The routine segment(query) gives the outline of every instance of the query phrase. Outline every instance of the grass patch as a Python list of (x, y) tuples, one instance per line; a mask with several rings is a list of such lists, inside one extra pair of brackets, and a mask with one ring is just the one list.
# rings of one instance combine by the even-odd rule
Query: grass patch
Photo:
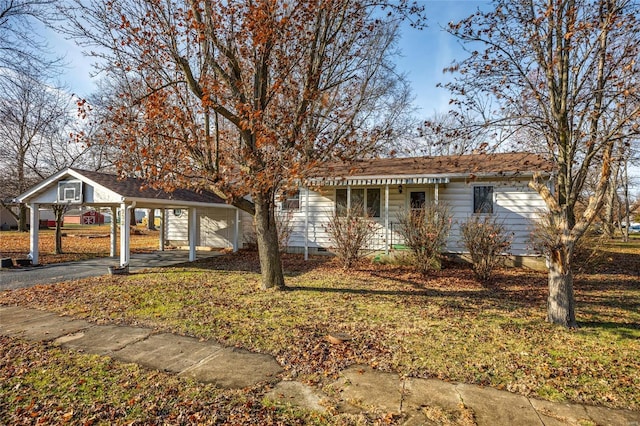
[[(39, 263), (48, 264), (88, 259), (92, 258), (110, 256), (110, 224), (90, 226), (70, 225), (63, 227), (63, 239), (62, 246), (64, 254), (54, 255), (55, 243), (55, 229), (39, 229)], [(23, 258), (29, 253), (29, 233), (14, 231), (1, 231), (0, 236), (0, 251), (2, 257)], [(159, 231), (149, 231), (139, 226), (140, 234), (132, 234), (130, 238), (131, 252), (148, 252), (158, 249)], [(117, 229), (117, 244), (119, 244), (120, 229)]]
[(348, 415), (331, 419), (302, 409), (286, 410), (262, 404), (263, 389), (251, 388), (240, 390), (220, 390), (211, 385), (201, 384), (163, 373), (145, 370), (133, 364), (124, 364), (102, 356), (78, 354), (38, 343), (30, 343), (0, 336), (0, 424), (75, 424), (79, 425), (179, 424), (333, 424), (348, 423)]
[[(621, 274), (620, 264), (635, 265), (639, 246), (617, 246), (606, 254), (614, 260), (609, 269), (602, 269), (596, 274), (580, 274), (575, 277), (578, 330), (570, 330), (545, 323), (547, 286), (545, 273), (513, 269), (499, 271), (490, 287), (476, 282), (470, 269), (453, 264), (427, 278), (402, 266), (364, 263), (349, 271), (343, 271), (327, 258), (315, 258), (305, 263), (300, 256), (284, 256), (288, 292), (261, 291), (256, 254), (242, 253), (202, 260), (186, 266), (122, 276), (108, 276), (0, 293), (0, 303), (37, 307), (102, 323), (134, 324), (197, 337), (274, 355), (293, 378), (326, 386), (345, 366), (361, 364), (410, 376), (485, 385), (543, 399), (640, 410), (640, 283), (632, 268)], [(354, 339), (343, 345), (330, 345), (324, 338), (330, 332), (348, 333)], [(274, 408), (277, 415), (299, 418), (299, 412)], [(447, 413), (429, 413), (435, 418)], [(38, 392), (49, 392), (44, 384)], [(108, 385), (101, 393), (110, 393)], [(465, 421), (451, 418), (452, 423)]]

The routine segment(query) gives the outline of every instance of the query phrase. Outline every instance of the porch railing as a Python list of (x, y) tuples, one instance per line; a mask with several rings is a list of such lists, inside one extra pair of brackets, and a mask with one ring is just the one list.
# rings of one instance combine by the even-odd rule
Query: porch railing
[(388, 242), (386, 239), (387, 234), (383, 225), (377, 226), (371, 239), (368, 246), (368, 249), (373, 250), (386, 250), (387, 248), (391, 250), (403, 248), (404, 243), (404, 239), (398, 231), (399, 223), (389, 222)]

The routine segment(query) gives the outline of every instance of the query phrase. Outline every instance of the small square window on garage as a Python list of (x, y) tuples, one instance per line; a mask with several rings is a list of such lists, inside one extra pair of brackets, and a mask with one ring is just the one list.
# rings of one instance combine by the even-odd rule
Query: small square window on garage
[(474, 213), (483, 214), (492, 214), (494, 209), (493, 204), (493, 186), (474, 186), (473, 190), (474, 198)]

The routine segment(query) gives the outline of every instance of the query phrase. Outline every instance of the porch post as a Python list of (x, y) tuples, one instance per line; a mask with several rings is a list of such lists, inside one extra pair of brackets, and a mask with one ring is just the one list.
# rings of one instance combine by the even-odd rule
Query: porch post
[(33, 265), (39, 265), (39, 223), (40, 219), (39, 210), (39, 204), (35, 203), (29, 204), (30, 212), (30, 255)]
[(389, 186), (388, 182), (385, 186), (385, 196), (384, 200), (385, 206), (385, 215), (384, 219), (385, 223), (385, 254), (389, 255), (389, 238), (390, 232), (389, 228), (390, 224), (389, 219)]
[(197, 221), (196, 208), (194, 207), (189, 208), (188, 221), (189, 257), (189, 261), (192, 262), (196, 260), (196, 223)]
[(165, 241), (165, 229), (166, 209), (162, 207), (161, 212), (161, 222), (159, 232), (159, 249), (160, 251), (164, 251)]
[(304, 261), (308, 260), (309, 256), (309, 237), (308, 233), (309, 223), (309, 188), (305, 188), (305, 203), (304, 201), (305, 208), (304, 231)]
[(110, 236), (110, 257), (116, 257), (117, 247), (117, 207), (112, 205), (111, 210)]
[(126, 203), (122, 203), (120, 207), (121, 210), (120, 215), (120, 266), (123, 267), (129, 265), (130, 255), (130, 224), (131, 212)]
[(351, 208), (351, 187), (349, 184), (347, 187), (347, 211), (350, 212)]
[(233, 253), (238, 252), (239, 248), (239, 239), (240, 217), (240, 210), (237, 208), (235, 208), (234, 234), (233, 237)]
[(435, 204), (438, 205), (439, 199), (439, 184), (437, 183), (436, 182), (434, 190), (434, 194)]

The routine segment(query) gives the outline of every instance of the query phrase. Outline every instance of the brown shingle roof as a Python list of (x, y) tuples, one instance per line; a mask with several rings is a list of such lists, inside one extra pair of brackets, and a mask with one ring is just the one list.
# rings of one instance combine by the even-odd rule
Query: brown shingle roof
[(318, 177), (333, 178), (352, 176), (361, 176), (366, 177), (418, 175), (442, 175), (479, 174), (530, 174), (537, 171), (550, 172), (553, 167), (551, 163), (535, 153), (514, 153), (480, 154), (448, 156), (396, 158), (389, 158), (362, 160), (349, 163), (335, 163), (323, 168)]
[(213, 193), (207, 191), (197, 192), (185, 189), (177, 189), (172, 192), (167, 192), (163, 190), (149, 187), (141, 189), (145, 185), (145, 180), (134, 178), (119, 178), (115, 175), (73, 168), (74, 171), (84, 176), (98, 184), (122, 196), (129, 198), (156, 199), (182, 201), (191, 202), (225, 204), (224, 200)]

